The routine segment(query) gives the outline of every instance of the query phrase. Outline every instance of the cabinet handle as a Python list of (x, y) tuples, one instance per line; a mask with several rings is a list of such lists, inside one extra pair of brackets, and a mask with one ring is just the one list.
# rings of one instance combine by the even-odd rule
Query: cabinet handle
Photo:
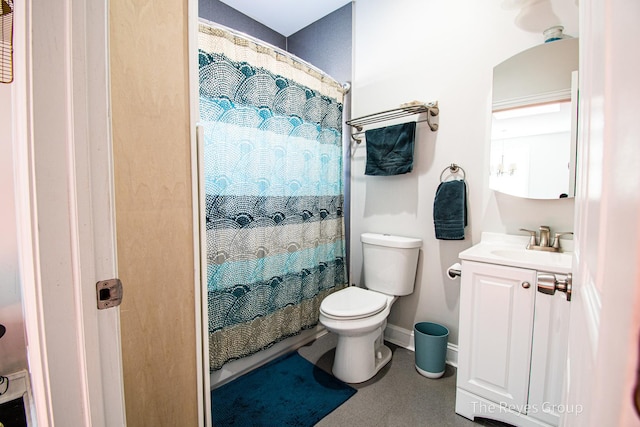
[(522, 282), (522, 287), (526, 289), (530, 288), (530, 286), (531, 286), (529, 282), (525, 281), (526, 282)]

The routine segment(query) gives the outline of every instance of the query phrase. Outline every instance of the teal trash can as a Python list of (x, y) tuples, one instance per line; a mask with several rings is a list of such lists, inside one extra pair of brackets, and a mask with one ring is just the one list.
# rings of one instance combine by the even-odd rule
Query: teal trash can
[(439, 324), (430, 322), (421, 322), (415, 324), (414, 329), (415, 351), (415, 365), (418, 372), (422, 375), (429, 378), (439, 378), (444, 374), (445, 368), (447, 345), (449, 332), (447, 328)]

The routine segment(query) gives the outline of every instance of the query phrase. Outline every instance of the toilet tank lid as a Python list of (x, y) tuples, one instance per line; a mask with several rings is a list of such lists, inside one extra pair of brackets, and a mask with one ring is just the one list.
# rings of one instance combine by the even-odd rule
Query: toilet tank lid
[(418, 248), (422, 246), (422, 240), (418, 238), (405, 237), (401, 236), (396, 236), (388, 234), (364, 233), (361, 236), (361, 242), (380, 246), (400, 248)]

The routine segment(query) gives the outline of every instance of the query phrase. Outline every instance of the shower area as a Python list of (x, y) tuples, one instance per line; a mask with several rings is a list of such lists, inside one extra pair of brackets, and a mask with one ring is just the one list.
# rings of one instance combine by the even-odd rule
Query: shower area
[[(220, 385), (277, 356), (315, 338), (319, 332), (318, 311), (323, 297), (347, 285), (348, 199), (348, 145), (342, 131), (345, 118), (345, 86), (308, 62), (278, 47), (204, 18), (201, 4), (198, 38), (199, 99), (199, 156), (203, 230), (202, 234), (203, 286), (205, 355), (208, 359), (211, 387)], [(348, 58), (350, 76), (351, 8), (350, 4), (334, 13), (344, 22), (348, 11), (349, 50), (338, 54)], [(314, 49), (318, 51), (317, 30), (311, 27), (309, 37), (314, 39)], [(327, 22), (324, 27), (335, 30), (335, 22)], [(330, 44), (320, 50), (333, 50)], [(284, 46), (296, 43), (287, 39)]]

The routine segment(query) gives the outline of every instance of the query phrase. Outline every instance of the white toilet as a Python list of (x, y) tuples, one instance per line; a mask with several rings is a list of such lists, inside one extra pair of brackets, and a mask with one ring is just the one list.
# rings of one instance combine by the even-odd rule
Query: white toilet
[(339, 335), (332, 372), (336, 377), (347, 383), (359, 383), (369, 380), (391, 360), (391, 350), (383, 344), (386, 319), (389, 314), (391, 306), (399, 296), (409, 295), (413, 292), (418, 261), (419, 248), (423, 245), (421, 239), (370, 233), (365, 233), (360, 236), (363, 247), (364, 280), (367, 289), (351, 286), (336, 292), (326, 297), (321, 303), (319, 320), (329, 331)]

